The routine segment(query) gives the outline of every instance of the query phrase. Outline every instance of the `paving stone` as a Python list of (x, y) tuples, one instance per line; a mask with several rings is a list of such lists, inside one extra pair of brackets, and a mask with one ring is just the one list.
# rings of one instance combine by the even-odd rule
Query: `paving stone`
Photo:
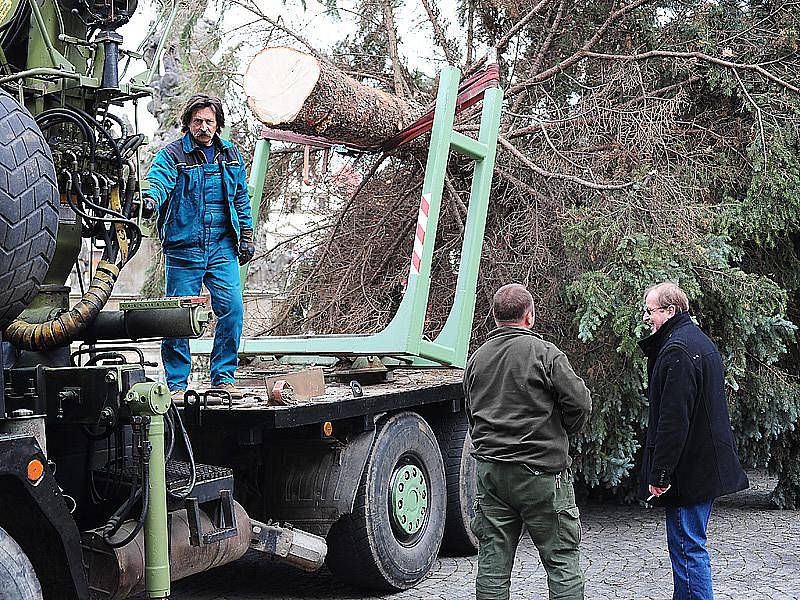
[[(768, 494), (774, 483), (757, 474), (751, 474), (751, 490), (719, 500), (715, 505), (709, 529), (709, 548), (711, 553), (716, 600), (800, 600), (800, 511), (779, 511), (769, 507)], [(440, 557), (428, 577), (413, 589), (394, 594), (371, 595), (340, 583), (325, 569), (313, 574), (302, 573), (291, 568), (267, 562), (257, 553), (251, 552), (238, 562), (174, 583), (172, 600), (373, 600), (388, 598), (395, 600), (474, 600), (474, 582), (477, 566), (475, 557)], [(586, 580), (586, 598), (590, 600), (670, 600), (672, 593), (672, 580), (662, 510), (592, 504), (581, 508), (583, 526), (582, 557)], [(520, 543), (512, 577), (512, 600), (547, 599), (546, 577), (534, 546), (526, 536)]]

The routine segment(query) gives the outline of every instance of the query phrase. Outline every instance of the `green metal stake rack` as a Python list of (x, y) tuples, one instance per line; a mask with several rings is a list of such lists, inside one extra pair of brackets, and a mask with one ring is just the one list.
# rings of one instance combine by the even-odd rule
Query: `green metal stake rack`
[[(258, 221), (263, 193), (269, 157), (271, 148), (271, 144), (270, 140), (264, 139), (259, 139), (256, 145), (251, 170), (248, 188), (251, 200), (251, 212), (255, 230), (255, 225)], [(246, 264), (240, 267), (240, 279), (242, 291), (244, 291), (249, 265)]]
[[(368, 335), (319, 335), (277, 336), (241, 339), (239, 353), (250, 355), (377, 356), (397, 358), (409, 365), (428, 366), (465, 366), (475, 304), (476, 286), (498, 138), (503, 96), (501, 88), (485, 89), (479, 134), (476, 140), (453, 130), (460, 75), (460, 71), (453, 67), (444, 67), (441, 75), (423, 187), (415, 247), (406, 292), (395, 316), (383, 331)], [(454, 302), (444, 327), (433, 341), (422, 338), (430, 288), (432, 258), (442, 200), (446, 167), (451, 149), (474, 160), (475, 165)], [(251, 174), (254, 205), (260, 204), (269, 146), (267, 141), (257, 149)], [(208, 354), (211, 350), (211, 339), (190, 341), (193, 354)]]

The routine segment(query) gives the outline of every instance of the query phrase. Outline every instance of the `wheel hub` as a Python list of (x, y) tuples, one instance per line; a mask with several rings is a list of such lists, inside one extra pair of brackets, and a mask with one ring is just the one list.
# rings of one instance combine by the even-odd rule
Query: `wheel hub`
[(418, 532), (423, 526), (428, 509), (429, 495), (427, 481), (421, 469), (414, 465), (404, 465), (396, 470), (392, 477), (391, 484), (391, 498), (390, 517), (397, 528), (407, 535), (412, 535)]

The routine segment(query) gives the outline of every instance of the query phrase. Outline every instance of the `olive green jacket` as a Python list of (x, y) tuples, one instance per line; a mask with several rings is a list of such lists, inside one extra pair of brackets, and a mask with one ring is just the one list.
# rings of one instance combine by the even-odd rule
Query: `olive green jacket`
[(521, 463), (533, 469), (548, 472), (560, 472), (571, 464), (568, 435), (580, 431), (588, 420), (591, 410), (591, 395), (582, 379), (575, 374), (565, 354), (553, 344), (545, 341), (528, 329), (521, 327), (500, 327), (490, 333), (489, 338), (470, 358), (464, 374), (464, 388), (475, 458), (494, 461)]

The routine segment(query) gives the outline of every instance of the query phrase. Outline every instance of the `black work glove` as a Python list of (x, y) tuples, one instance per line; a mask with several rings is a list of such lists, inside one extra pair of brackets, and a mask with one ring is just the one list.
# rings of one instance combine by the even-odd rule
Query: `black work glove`
[(157, 207), (155, 201), (147, 196), (142, 196), (142, 209), (141, 214), (142, 218), (147, 219), (152, 217), (156, 211)]
[(249, 228), (243, 227), (240, 232), (240, 238), (238, 252), (238, 260), (240, 265), (244, 265), (251, 261), (255, 253), (255, 245), (253, 239), (253, 230)]

